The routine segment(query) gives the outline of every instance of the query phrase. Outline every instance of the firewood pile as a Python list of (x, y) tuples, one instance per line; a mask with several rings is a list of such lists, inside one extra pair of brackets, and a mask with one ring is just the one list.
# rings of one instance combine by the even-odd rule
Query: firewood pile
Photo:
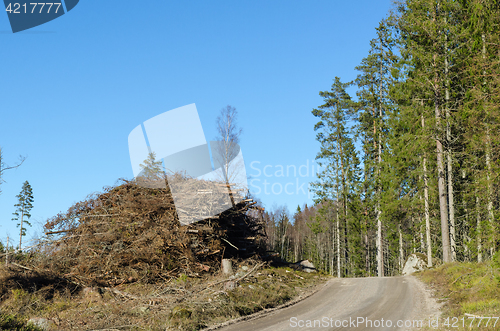
[[(242, 258), (257, 256), (265, 251), (263, 241), (265, 234), (263, 223), (258, 217), (250, 216), (249, 209), (259, 209), (251, 199), (238, 199), (232, 207), (212, 217), (195, 222), (180, 222), (172, 194), (168, 188), (148, 188), (142, 187), (131, 181), (125, 181), (120, 185), (105, 189), (104, 193), (96, 194), (72, 206), (66, 213), (58, 215), (47, 221), (45, 228), (47, 240), (35, 262), (37, 269), (50, 270), (84, 286), (113, 286), (124, 283), (137, 281), (153, 282), (183, 274), (197, 276), (207, 272), (211, 273), (219, 271), (221, 259), (235, 257)], [(198, 181), (197, 191), (203, 192), (192, 199), (196, 201), (221, 198), (213, 193), (214, 186), (208, 189), (206, 181)], [(198, 214), (191, 216), (187, 212), (185, 217), (204, 217), (199, 209), (183, 206), (187, 211), (192, 210)], [(187, 184), (193, 189), (197, 182), (191, 181)]]

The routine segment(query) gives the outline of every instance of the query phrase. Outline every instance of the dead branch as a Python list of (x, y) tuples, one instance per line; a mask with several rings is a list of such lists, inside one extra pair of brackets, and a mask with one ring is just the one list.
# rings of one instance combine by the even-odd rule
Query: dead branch
[(265, 263), (263, 262), (261, 263), (260, 263), (253, 267), (248, 273), (241, 277), (236, 279), (235, 281), (238, 282), (242, 280), (247, 277), (259, 268), (263, 266)]
[(16, 266), (23, 269), (31, 271), (35, 271), (34, 269), (26, 267), (16, 263), (12, 262), (11, 262), (8, 264)]
[(202, 292), (206, 290), (211, 287), (215, 286), (215, 285), (230, 281), (233, 281), (238, 282), (242, 280), (247, 277), (259, 268), (263, 266), (266, 263), (262, 262), (253, 267), (250, 271), (241, 277), (234, 279), (228, 278), (208, 285), (204, 288), (198, 291), (198, 292)]
[(52, 231), (44, 233), (47, 235), (57, 234), (69, 232), (73, 232), (75, 230), (73, 229), (68, 229), (70, 230), (66, 230)]
[(224, 238), (220, 238), (223, 240), (229, 244), (229, 245), (238, 250), (240, 249), (234, 245)]

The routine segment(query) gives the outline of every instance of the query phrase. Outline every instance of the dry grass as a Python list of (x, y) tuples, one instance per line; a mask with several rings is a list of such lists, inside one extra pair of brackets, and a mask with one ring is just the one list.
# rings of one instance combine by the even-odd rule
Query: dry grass
[[(199, 278), (182, 275), (164, 282), (155, 284), (138, 283), (126, 284), (112, 288), (87, 288), (83, 290), (52, 291), (46, 288), (32, 289), (22, 287), (12, 288), (1, 296), (1, 306), (2, 311), (25, 320), (32, 317), (40, 317), (50, 319), (57, 325), (59, 330), (96, 330), (110, 328), (121, 330), (163, 330), (173, 328), (183, 330), (196, 330), (265, 309), (275, 307), (290, 300), (324, 280), (322, 276), (296, 271), (289, 268), (275, 268), (262, 266), (249, 273), (256, 265), (241, 265), (236, 271), (234, 280), (220, 276), (210, 276)], [(228, 281), (235, 282), (235, 289), (228, 289)]]

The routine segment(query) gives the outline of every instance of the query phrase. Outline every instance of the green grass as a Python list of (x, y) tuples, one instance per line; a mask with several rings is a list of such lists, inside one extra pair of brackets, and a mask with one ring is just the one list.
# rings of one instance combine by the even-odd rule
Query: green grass
[(42, 330), (32, 325), (28, 325), (26, 324), (27, 320), (12, 315), (0, 313), (0, 330), (5, 331), (40, 331)]
[[(485, 327), (486, 319), (482, 321), (482, 325), (478, 327), (479, 319), (476, 319), (471, 329), (469, 326), (472, 321), (471, 315), (483, 317), (500, 317), (500, 255), (498, 252), (493, 260), (481, 263), (458, 263), (458, 262), (446, 264), (434, 269), (427, 270), (416, 274), (421, 280), (433, 286), (436, 290), (437, 297), (443, 300), (444, 304), (443, 309), (442, 321), (449, 317), (451, 319), (458, 318), (459, 322), (456, 327), (450, 327), (449, 330), (500, 330), (500, 319), (493, 328), (494, 320), (491, 320), (489, 326)], [(465, 327), (462, 326), (462, 317), (465, 321)]]

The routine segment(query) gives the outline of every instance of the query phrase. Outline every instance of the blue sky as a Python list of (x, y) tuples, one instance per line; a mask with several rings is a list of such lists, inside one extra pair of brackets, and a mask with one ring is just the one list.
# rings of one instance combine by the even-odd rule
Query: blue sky
[[(14, 164), (19, 154), (28, 157), (20, 168), (5, 173), (0, 200), (0, 241), (5, 242), (7, 235), (18, 239), (18, 230), (11, 219), (17, 195), (26, 179), (32, 184), (35, 200), (31, 220), (33, 224), (25, 241), (41, 233), (41, 225), (47, 219), (122, 177), (131, 179), (133, 175), (127, 145), (128, 134), (140, 123), (163, 112), (192, 103), (196, 104), (207, 141), (215, 137), (215, 120), (221, 108), (229, 104), (237, 108), (243, 133), (240, 142), (252, 189), (269, 209), (273, 204), (286, 205), (291, 210), (304, 203), (313, 203), (307, 192), (307, 184), (314, 179), (314, 159), (319, 148), (313, 127), (316, 122), (310, 111), (322, 103), (318, 91), (329, 89), (336, 75), (347, 81), (357, 77), (354, 68), (367, 55), (370, 39), (375, 38), (375, 28), (391, 7), (391, 0), (363, 1), (154, 1), (82, 0), (72, 11), (55, 20), (25, 32), (12, 34), (6, 13), (0, 15), (0, 78), (0, 142), (6, 164)], [(286, 186), (288, 193), (276, 194)], [(294, 175), (293, 168), (303, 171)]]

